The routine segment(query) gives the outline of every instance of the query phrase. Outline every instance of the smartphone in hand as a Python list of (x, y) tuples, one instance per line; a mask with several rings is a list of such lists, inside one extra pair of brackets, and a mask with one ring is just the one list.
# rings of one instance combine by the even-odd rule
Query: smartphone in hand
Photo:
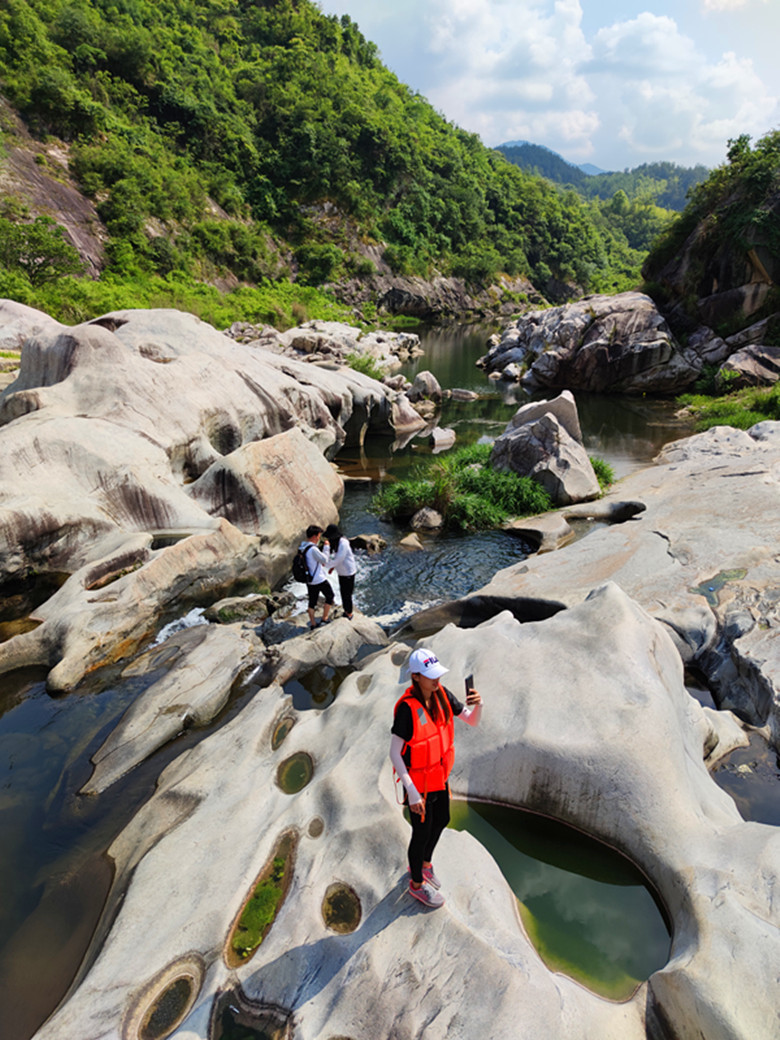
[(473, 686), (474, 677), (472, 673), (465, 678), (465, 694), (467, 698), (470, 690)]

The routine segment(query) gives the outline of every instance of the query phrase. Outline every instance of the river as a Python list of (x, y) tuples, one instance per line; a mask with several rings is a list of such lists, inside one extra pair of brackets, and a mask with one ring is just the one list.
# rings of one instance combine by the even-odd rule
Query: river
[[(156, 776), (167, 762), (203, 736), (203, 732), (188, 731), (98, 798), (86, 798), (76, 793), (90, 774), (90, 757), (139, 690), (127, 681), (85, 686), (69, 694), (54, 697), (46, 692), (44, 672), (29, 671), (0, 677), (0, 808), (3, 838), (0, 855), (0, 991), (4, 1040), (27, 1040), (61, 999), (86, 947), (110, 883), (111, 869), (103, 851), (152, 790)], [(465, 594), (488, 581), (497, 570), (524, 557), (530, 549), (519, 539), (502, 531), (470, 535), (444, 534), (425, 538), (427, 552), (406, 552), (397, 545), (404, 532), (370, 513), (371, 483), (349, 481), (340, 522), (345, 533), (379, 532), (388, 540), (388, 550), (371, 558), (360, 553), (355, 605), (389, 626), (426, 605)], [(429, 330), (423, 337), (424, 356), (403, 369), (410, 379), (421, 369), (432, 370), (444, 388), (461, 387), (479, 392), (479, 400), (471, 402), (446, 401), (439, 424), (455, 429), (459, 445), (498, 435), (525, 395), (519, 388), (502, 388), (488, 380), (474, 362), (485, 350), (489, 328), (476, 326)], [(577, 394), (577, 400), (586, 449), (610, 462), (619, 478), (650, 462), (663, 443), (688, 432), (675, 418), (672, 401)], [(403, 476), (417, 463), (424, 465), (433, 457), (425, 441), (419, 438), (395, 453), (387, 439), (373, 438), (358, 452), (343, 452), (336, 461), (347, 475), (375, 479)], [(221, 721), (235, 713), (254, 691), (248, 690), (222, 714)]]

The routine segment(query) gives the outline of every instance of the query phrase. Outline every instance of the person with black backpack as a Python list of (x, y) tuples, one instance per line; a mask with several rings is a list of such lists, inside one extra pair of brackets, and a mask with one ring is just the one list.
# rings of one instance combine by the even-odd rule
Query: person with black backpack
[[(299, 580), (303, 580), (307, 583), (309, 627), (314, 630), (320, 624), (329, 623), (329, 613), (335, 598), (333, 588), (327, 579), (323, 568), (328, 562), (328, 556), (318, 548), (323, 529), (316, 525), (310, 525), (306, 531), (306, 540), (301, 542), (293, 566), (294, 577)], [(321, 592), (325, 600), (321, 622), (316, 621), (315, 610)], [(302, 557), (305, 574), (302, 573), (300, 562)]]

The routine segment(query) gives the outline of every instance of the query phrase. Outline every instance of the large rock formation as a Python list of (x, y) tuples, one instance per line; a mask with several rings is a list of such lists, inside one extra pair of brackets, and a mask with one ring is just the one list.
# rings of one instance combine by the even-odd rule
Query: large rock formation
[(696, 377), (700, 369), (685, 357), (673, 337), (668, 326), (649, 296), (636, 292), (628, 292), (612, 296), (593, 296), (556, 308), (526, 313), (491, 341), (490, 350), (478, 363), (488, 372), (506, 372), (510, 365), (527, 389), (567, 388), (601, 392), (640, 393), (675, 393), (688, 386)]
[[(0, 583), (23, 578), (30, 572), (66, 571), (72, 578), (35, 616), (41, 627), (0, 645), (0, 671), (31, 663), (56, 666), (50, 681), (58, 688), (69, 688), (88, 671), (135, 648), (154, 631), (161, 615), (196, 599), (218, 598), (243, 580), (273, 584), (286, 572), (295, 546), (307, 524), (337, 521), (344, 484), (328, 460), (346, 441), (360, 442), (368, 429), (393, 437), (425, 426), (403, 395), (347, 367), (328, 369), (303, 364), (255, 346), (240, 345), (192, 316), (175, 311), (123, 311), (68, 329), (27, 308), (5, 305), (0, 311), (15, 335), (27, 328), (18, 376), (0, 398)], [(191, 536), (177, 546), (157, 549), (159, 535)]]
[[(388, 725), (407, 648), (395, 645), (371, 658), (346, 680), (328, 711), (296, 712), (279, 686), (265, 686), (230, 722), (174, 761), (160, 777), (154, 794), (111, 846), (117, 874), (97, 943), (66, 1002), (36, 1034), (36, 1040), (96, 1040), (117, 1035), (132, 1040), (168, 1018), (164, 1033), (180, 1040), (208, 1040), (229, 1005), (245, 1024), (299, 1040), (339, 1037), (514, 1038), (570, 1040), (642, 1040), (658, 1036), (705, 1037), (709, 1040), (775, 1040), (778, 1024), (773, 998), (780, 947), (780, 913), (773, 895), (780, 870), (778, 829), (743, 822), (730, 798), (713, 783), (704, 764), (744, 739), (732, 719), (701, 708), (684, 689), (681, 662), (669, 632), (612, 583), (549, 620), (522, 625), (507, 610), (475, 629), (446, 628), (429, 642), (455, 677), (473, 671), (486, 703), (478, 730), (458, 725), (453, 792), (550, 813), (624, 850), (643, 869), (665, 903), (674, 930), (670, 958), (626, 1003), (611, 1003), (543, 965), (524, 932), (513, 895), (492, 857), (469, 834), (446, 830), (435, 857), (448, 905), (431, 915), (406, 896), (405, 853), (409, 831), (394, 798), (388, 751)], [(228, 939), (247, 895), (284, 836), (293, 850), (289, 888), (272, 926), (251, 961), (230, 955)], [(329, 928), (324, 906), (334, 886), (351, 898), (354, 920), (340, 933)], [(279, 781), (293, 756), (308, 756), (312, 781), (285, 792)]]
[(509, 422), (504, 432), (493, 444), (490, 461), (492, 467), (500, 471), (508, 471), (534, 479), (546, 490), (555, 505), (566, 505), (596, 498), (600, 491), (598, 480), (583, 444), (577, 408), (572, 394), (565, 389), (557, 399), (538, 401), (521, 406)]
[[(770, 725), (776, 747), (780, 748), (780, 643), (774, 635), (778, 624), (777, 579), (777, 547), (780, 542), (780, 423), (763, 422), (746, 432), (723, 426), (666, 446), (656, 464), (616, 483), (598, 508), (630, 499), (630, 521), (598, 530), (555, 553), (529, 559), (497, 573), (490, 583), (464, 600), (415, 615), (408, 627), (416, 632), (436, 631), (447, 620), (481, 617), (503, 606), (522, 603), (525, 616), (545, 616), (551, 611), (580, 603), (594, 586), (607, 580), (614, 581), (671, 631), (684, 661), (705, 676), (719, 706), (731, 708), (756, 726)], [(567, 519), (595, 513), (591, 504), (566, 508)]]

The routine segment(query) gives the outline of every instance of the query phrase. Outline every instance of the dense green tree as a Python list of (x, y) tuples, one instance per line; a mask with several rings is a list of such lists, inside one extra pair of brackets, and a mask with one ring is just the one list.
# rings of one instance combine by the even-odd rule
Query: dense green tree
[(489, 282), (499, 271), (528, 275), (543, 292), (567, 282), (587, 289), (610, 280), (610, 271), (628, 278), (627, 250), (646, 248), (654, 226), (653, 200), (642, 202), (627, 189), (629, 212), (598, 212), (575, 191), (562, 191), (483, 146), (477, 137), (449, 124), (421, 96), (398, 81), (349, 17), (325, 16), (310, 0), (7, 0), (0, 14), (0, 88), (36, 133), (56, 135), (71, 143), (71, 170), (97, 206), (110, 235), (106, 253), (111, 271), (178, 272), (199, 278), (226, 271), (251, 282), (284, 269), (269, 242), (288, 243), (300, 276), (313, 284), (355, 270), (349, 238), (385, 242), (385, 258), (397, 271), (455, 273), (475, 283)]
[(76, 250), (65, 240), (62, 229), (50, 218), (41, 216), (30, 222), (17, 222), (0, 216), (0, 267), (10, 272), (19, 272), (25, 275), (31, 285), (36, 287), (55, 280), (64, 275), (78, 273), (84, 269)]

